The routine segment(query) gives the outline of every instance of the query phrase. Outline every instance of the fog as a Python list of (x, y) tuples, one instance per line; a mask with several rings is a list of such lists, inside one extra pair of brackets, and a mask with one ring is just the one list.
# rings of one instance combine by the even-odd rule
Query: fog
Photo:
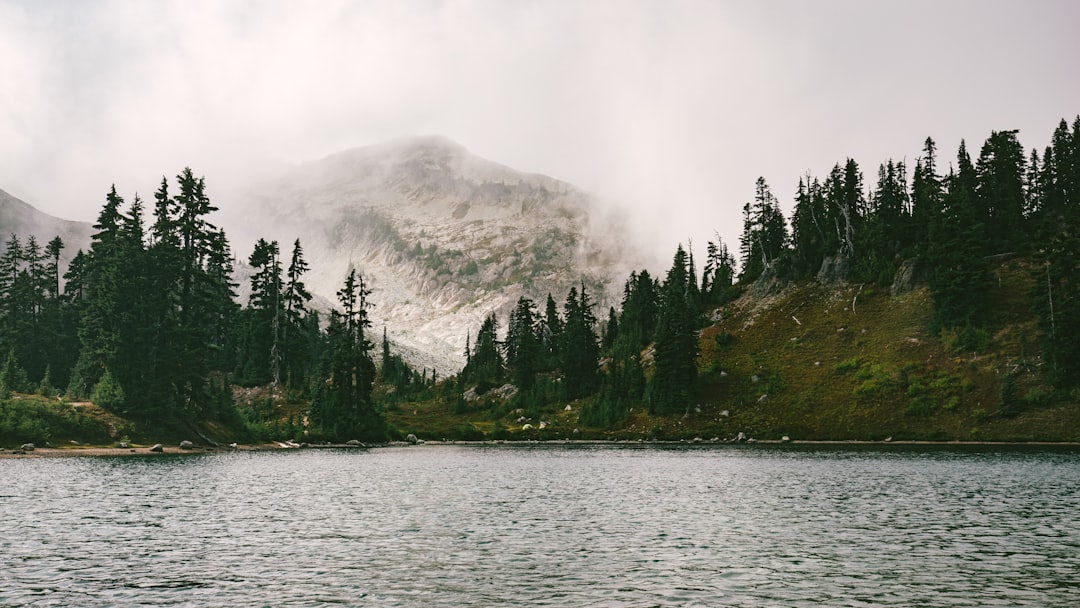
[(648, 236), (647, 247), (668, 256), (679, 240), (701, 246), (717, 232), (736, 249), (743, 205), (752, 197), (755, 178), (763, 175), (788, 211), (798, 178), (809, 171), (822, 177), (836, 162), (855, 157), (871, 184), (878, 164), (889, 158), (913, 162), (926, 136), (936, 138), (944, 168), (963, 137), (975, 154), (990, 130), (1019, 129), (1024, 146), (1045, 146), (1058, 120), (1079, 114), (1080, 2), (753, 2), (620, 0), (580, 2), (267, 0), (253, 1), (0, 1), (0, 188), (49, 213), (69, 219), (93, 220), (110, 183), (124, 195), (150, 197), (162, 175), (175, 176), (185, 165), (206, 176), (211, 197), (224, 208), (238, 186), (268, 170), (403, 136), (436, 133), (458, 141), (476, 154), (524, 171), (543, 173), (589, 189), (630, 218)]

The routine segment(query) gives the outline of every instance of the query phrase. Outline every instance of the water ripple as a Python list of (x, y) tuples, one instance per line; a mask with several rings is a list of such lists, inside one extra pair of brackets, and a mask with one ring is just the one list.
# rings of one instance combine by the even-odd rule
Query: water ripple
[(170, 458), (35, 459), (0, 461), (4, 495), (0, 500), (0, 606), (496, 606), (1022, 606), (1069, 607), (1080, 605), (1080, 453), (1010, 450), (857, 450), (778, 447), (706, 448), (427, 447), (352, 452), (226, 454)]

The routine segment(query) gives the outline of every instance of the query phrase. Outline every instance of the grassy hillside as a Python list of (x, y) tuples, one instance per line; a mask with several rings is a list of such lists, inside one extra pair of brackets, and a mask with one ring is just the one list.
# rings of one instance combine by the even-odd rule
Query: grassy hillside
[(795, 285), (767, 298), (744, 297), (713, 314), (716, 322), (701, 332), (699, 398), (680, 416), (650, 417), (641, 406), (632, 409), (625, 424), (615, 429), (584, 428), (576, 420), (582, 404), (573, 402), (568, 412), (561, 403), (526, 411), (495, 399), (450, 407), (440, 398), (394, 407), (387, 416), (399, 430), (428, 437), (599, 438), (731, 438), (741, 432), (759, 439), (836, 440), (1080, 441), (1080, 407), (1075, 396), (1056, 395), (1039, 380), (1038, 332), (1028, 304), (1032, 272), (1023, 260), (1012, 260), (994, 269), (998, 284), (989, 301), (992, 316), (981, 352), (957, 352), (951, 348), (954, 336), (928, 334), (931, 300), (925, 288), (899, 296), (868, 286)]

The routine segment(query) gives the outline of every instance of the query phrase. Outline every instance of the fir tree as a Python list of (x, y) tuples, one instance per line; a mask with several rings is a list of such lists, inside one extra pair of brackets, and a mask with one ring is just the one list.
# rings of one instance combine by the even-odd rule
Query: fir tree
[(655, 372), (649, 388), (649, 411), (658, 414), (672, 413), (689, 407), (693, 398), (697, 374), (696, 359), (698, 351), (694, 309), (688, 290), (688, 262), (686, 254), (680, 244), (661, 291), (661, 301), (655, 345)]
[(595, 327), (597, 320), (593, 311), (594, 305), (582, 282), (580, 295), (576, 287), (571, 287), (564, 306), (565, 323), (560, 348), (560, 370), (562, 374), (562, 390), (564, 400), (571, 401), (592, 394), (598, 386), (597, 368), (599, 359), (599, 345), (595, 331)]
[(527, 297), (520, 297), (510, 317), (506, 341), (506, 365), (512, 372), (512, 381), (522, 392), (532, 388), (535, 383), (535, 376), (540, 366), (541, 344), (538, 332), (540, 325), (534, 302)]

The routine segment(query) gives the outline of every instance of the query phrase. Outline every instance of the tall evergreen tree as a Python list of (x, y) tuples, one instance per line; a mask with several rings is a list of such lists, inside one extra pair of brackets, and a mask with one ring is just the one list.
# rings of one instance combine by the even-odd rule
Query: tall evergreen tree
[(957, 328), (964, 331), (965, 338), (963, 346), (971, 347), (972, 330), (981, 325), (990, 280), (986, 261), (984, 216), (979, 209), (976, 190), (977, 178), (963, 140), (958, 151), (958, 171), (950, 173), (946, 181), (947, 189), (943, 202), (943, 210), (937, 217), (931, 217), (929, 265), (931, 269), (929, 285), (934, 304), (932, 326), (933, 331), (949, 328)]
[(562, 386), (563, 398), (570, 401), (592, 394), (598, 386), (597, 370), (599, 359), (599, 345), (595, 328), (597, 319), (593, 311), (594, 305), (582, 281), (580, 294), (575, 286), (570, 288), (564, 307), (565, 322), (560, 349), (560, 369), (562, 376)]
[(690, 406), (694, 395), (697, 372), (696, 360), (698, 347), (693, 303), (690, 299), (688, 289), (688, 262), (686, 252), (679, 245), (661, 291), (661, 300), (655, 346), (655, 371), (649, 389), (649, 407), (651, 412), (658, 414), (674, 413)]
[(328, 377), (313, 401), (311, 416), (327, 435), (338, 439), (355, 438), (366, 440), (380, 440), (386, 437), (385, 423), (372, 398), (372, 388), (375, 376), (375, 366), (370, 354), (373, 345), (366, 337), (366, 329), (371, 326), (368, 316), (370, 290), (366, 286), (362, 276), (351, 268), (343, 286), (337, 293), (341, 310), (332, 311), (328, 335), (331, 354), (328, 366)]
[(467, 364), (460, 374), (463, 381), (476, 383), (482, 387), (488, 387), (493, 386), (502, 381), (504, 372), (504, 361), (499, 349), (497, 336), (498, 324), (496, 314), (493, 312), (486, 316), (477, 334), (471, 353), (467, 359)]
[(530, 298), (520, 297), (510, 317), (505, 345), (507, 367), (511, 369), (513, 382), (522, 392), (531, 389), (535, 383), (535, 376), (540, 367), (540, 361), (542, 353), (542, 345), (539, 334), (540, 321), (535, 308), (535, 304)]
[(1043, 356), (1050, 381), (1058, 387), (1069, 389), (1080, 388), (1080, 280), (1080, 173), (1080, 116), (1070, 132), (1064, 119), (1053, 134), (1052, 140), (1044, 155), (1038, 183), (1038, 249), (1033, 257), (1036, 264), (1034, 275), (1034, 303), (1042, 335)]
[(1030, 240), (1025, 232), (1024, 212), (1025, 202), (1024, 186), (1026, 161), (1023, 149), (1017, 138), (1017, 130), (992, 132), (983, 146), (976, 167), (976, 193), (982, 213), (986, 219), (986, 229), (987, 243), (996, 250), (992, 253), (1016, 252), (1025, 248)]
[(936, 155), (936, 144), (929, 136), (925, 141), (922, 155), (917, 160), (911, 186), (912, 222), (912, 231), (919, 257), (925, 257), (931, 244), (930, 239), (930, 227), (932, 222), (938, 220), (942, 211), (944, 189), (937, 170)]
[(740, 245), (740, 251), (743, 257), (740, 281), (746, 283), (754, 281), (768, 268), (772, 267), (780, 258), (787, 246), (787, 235), (786, 224), (778, 202), (772, 194), (764, 179), (760, 176), (756, 182), (754, 202), (744, 205), (744, 225)]

